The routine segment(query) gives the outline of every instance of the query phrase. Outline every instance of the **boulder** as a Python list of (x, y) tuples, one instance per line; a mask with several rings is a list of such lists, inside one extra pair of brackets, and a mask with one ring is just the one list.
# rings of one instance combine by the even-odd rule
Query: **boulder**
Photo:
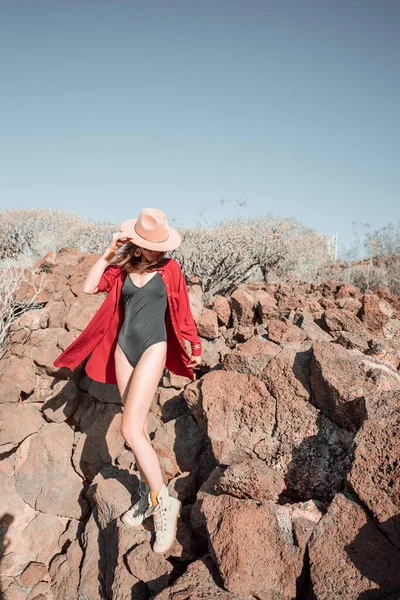
[(315, 403), (326, 416), (342, 427), (354, 431), (358, 429), (373, 408), (374, 392), (383, 392), (397, 389), (400, 385), (400, 376), (395, 370), (374, 361), (356, 350), (347, 350), (340, 345), (329, 343), (316, 343), (313, 347), (313, 353), (311, 363), (311, 386)]
[(256, 314), (257, 314), (261, 322), (263, 322), (271, 318), (277, 317), (279, 315), (279, 311), (276, 300), (273, 295), (264, 290), (259, 290), (254, 294), (255, 306)]
[(196, 317), (196, 323), (198, 334), (200, 337), (212, 340), (219, 336), (217, 315), (212, 309), (204, 308)]
[(22, 442), (17, 451), (15, 469), (16, 489), (21, 496), (31, 507), (46, 513), (63, 517), (78, 518), (84, 517), (88, 508), (87, 503), (83, 496), (82, 480), (74, 470), (71, 464), (71, 456), (74, 434), (70, 427), (64, 423), (47, 423), (37, 432), (28, 437)]
[(192, 411), (197, 422), (210, 439), (213, 452), (219, 463), (228, 465), (249, 456), (256, 457), (254, 449), (257, 444), (262, 444), (263, 452), (267, 455), (272, 440), (271, 436), (275, 421), (275, 401), (268, 391), (264, 383), (254, 376), (230, 371), (220, 371), (216, 370), (206, 374), (199, 381), (195, 381), (186, 386), (183, 397)]
[(215, 492), (227, 494), (240, 499), (252, 499), (261, 502), (268, 500), (278, 500), (279, 495), (285, 490), (285, 482), (279, 473), (266, 465), (262, 460), (249, 458), (238, 463), (234, 463), (226, 468), (214, 488)]
[(375, 294), (370, 294), (362, 296), (362, 306), (359, 312), (359, 317), (367, 329), (376, 335), (383, 332), (381, 331), (393, 316), (393, 311), (390, 305), (387, 301)]
[(178, 578), (173, 584), (153, 596), (153, 600), (180, 600), (184, 598), (190, 598), (190, 600), (204, 600), (208, 598), (218, 600), (248, 600), (249, 595), (237, 595), (223, 589), (220, 575), (210, 553), (203, 556), (199, 559), (189, 564), (183, 575)]
[(0, 404), (0, 454), (8, 452), (19, 445), (23, 440), (34, 433), (37, 433), (46, 422), (37, 406), (21, 403), (16, 404)]
[(223, 296), (218, 295), (214, 297), (211, 308), (216, 313), (219, 325), (228, 327), (231, 315), (231, 308), (228, 300)]
[(299, 342), (303, 341), (307, 339), (307, 335), (305, 331), (290, 322), (286, 322), (279, 319), (270, 319), (267, 324), (268, 330), (268, 339), (278, 344), (290, 343), (295, 342)]
[(338, 600), (344, 598), (348, 600), (359, 600), (363, 598), (377, 598), (394, 600), (400, 589), (400, 573), (398, 567), (400, 563), (400, 551), (395, 548), (381, 532), (355, 497), (347, 493), (338, 493), (330, 505), (327, 512), (318, 523), (309, 540), (309, 557), (313, 596), (317, 600)]
[(354, 441), (355, 448), (353, 462), (347, 480), (353, 490), (372, 514), (380, 529), (395, 546), (400, 549), (400, 468), (399, 464), (400, 448), (400, 389), (391, 394), (392, 406), (387, 402), (381, 418), (371, 418), (364, 422), (357, 434)]
[(254, 297), (249, 293), (243, 289), (236, 289), (230, 297), (230, 302), (232, 314), (233, 326), (237, 329), (239, 325), (247, 327), (254, 325)]
[[(202, 501), (201, 510), (205, 518), (209, 535), (209, 551), (217, 565), (225, 589), (235, 594), (255, 596), (261, 600), (269, 600), (276, 598), (291, 600), (296, 597), (296, 581), (303, 571), (304, 553), (308, 539), (323, 513), (316, 504), (311, 502), (300, 505), (278, 505), (271, 501), (266, 501), (260, 505), (252, 500), (242, 500), (223, 494), (218, 496), (208, 495)], [(296, 521), (301, 521), (301, 535), (296, 536)]]
[(266, 459), (268, 464), (279, 472), (285, 479), (286, 486), (285, 493), (299, 500), (315, 498), (325, 502), (330, 501), (335, 493), (342, 487), (351, 459), (351, 444), (354, 436), (351, 432), (344, 430), (321, 413), (311, 402), (310, 370), (312, 351), (307, 342), (294, 348), (286, 348), (272, 360), (261, 375), (269, 391), (276, 400), (275, 425), (273, 434), (275, 453), (270, 457), (264, 457), (261, 453), (260, 458)]
[(87, 480), (91, 482), (99, 471), (113, 462), (124, 450), (124, 439), (121, 433), (122, 412), (119, 406), (112, 404), (103, 404), (87, 397), (86, 402), (80, 404), (81, 412), (76, 411), (74, 417), (79, 423), (79, 431), (75, 433), (75, 443), (72, 458), (72, 463), (77, 473)]
[(28, 396), (33, 393), (35, 387), (36, 377), (34, 366), (32, 362), (29, 358), (25, 357), (20, 358), (12, 355), (0, 361), (0, 404), (14, 403), (18, 403), (22, 396)]
[(263, 371), (263, 370), (273, 357), (281, 351), (281, 347), (279, 345), (269, 341), (261, 336), (254, 336), (249, 340), (239, 345), (233, 350), (225, 355), (222, 364), (223, 368), (228, 371), (235, 371), (241, 373), (246, 373), (256, 375)]

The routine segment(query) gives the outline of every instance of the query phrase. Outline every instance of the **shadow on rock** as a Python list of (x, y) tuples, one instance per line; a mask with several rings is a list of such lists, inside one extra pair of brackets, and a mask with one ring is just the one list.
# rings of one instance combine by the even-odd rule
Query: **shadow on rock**
[[(358, 595), (357, 600), (398, 600), (400, 596), (400, 579), (399, 562), (400, 552), (388, 540), (381, 530), (372, 519), (368, 519), (367, 523), (362, 526), (354, 540), (345, 547), (346, 552), (361, 575), (380, 587), (375, 590), (367, 590)], [(386, 529), (398, 529), (400, 522), (400, 514), (384, 522)]]

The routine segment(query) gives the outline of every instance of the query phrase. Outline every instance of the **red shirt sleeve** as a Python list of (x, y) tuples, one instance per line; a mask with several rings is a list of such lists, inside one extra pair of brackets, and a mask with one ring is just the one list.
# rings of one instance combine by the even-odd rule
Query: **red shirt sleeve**
[(114, 265), (109, 265), (104, 271), (100, 279), (98, 286), (97, 293), (104, 291), (108, 293), (115, 283), (117, 277), (121, 271), (121, 267)]

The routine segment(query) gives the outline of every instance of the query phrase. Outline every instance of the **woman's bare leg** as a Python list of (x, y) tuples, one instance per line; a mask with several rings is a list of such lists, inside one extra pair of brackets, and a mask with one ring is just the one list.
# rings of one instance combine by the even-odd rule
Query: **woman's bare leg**
[[(128, 392), (130, 382), (133, 375), (134, 368), (131, 365), (119, 346), (117, 345), (114, 357), (115, 359), (116, 373), (117, 383), (123, 406), (125, 405), (127, 392)], [(148, 415), (147, 413), (144, 425), (144, 433), (148, 439), (149, 443), (151, 443), (150, 437), (148, 433)], [(146, 479), (145, 475), (141, 469), (139, 464), (137, 464), (141, 480)]]
[(121, 433), (134, 453), (139, 471), (147, 480), (152, 491), (159, 491), (164, 483), (158, 457), (151, 443), (147, 428), (147, 422), (148, 412), (161, 378), (165, 363), (166, 353), (166, 342), (159, 342), (147, 349), (134, 369), (130, 366), (133, 371), (130, 376), (122, 375), (121, 380), (122, 397), (124, 398), (124, 407), (121, 428)]

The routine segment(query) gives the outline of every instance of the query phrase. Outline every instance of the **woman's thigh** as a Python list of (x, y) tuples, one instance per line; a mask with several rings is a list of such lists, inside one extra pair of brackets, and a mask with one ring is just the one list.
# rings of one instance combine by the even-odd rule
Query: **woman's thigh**
[(127, 392), (128, 392), (130, 382), (134, 371), (134, 367), (130, 363), (121, 349), (117, 343), (114, 357), (117, 383), (123, 406), (125, 405)]
[(165, 364), (166, 354), (166, 341), (156, 343), (146, 349), (135, 368), (129, 381), (125, 399), (124, 409), (121, 428), (125, 427), (132, 431), (132, 429), (139, 430), (143, 430), (150, 407), (161, 378)]

